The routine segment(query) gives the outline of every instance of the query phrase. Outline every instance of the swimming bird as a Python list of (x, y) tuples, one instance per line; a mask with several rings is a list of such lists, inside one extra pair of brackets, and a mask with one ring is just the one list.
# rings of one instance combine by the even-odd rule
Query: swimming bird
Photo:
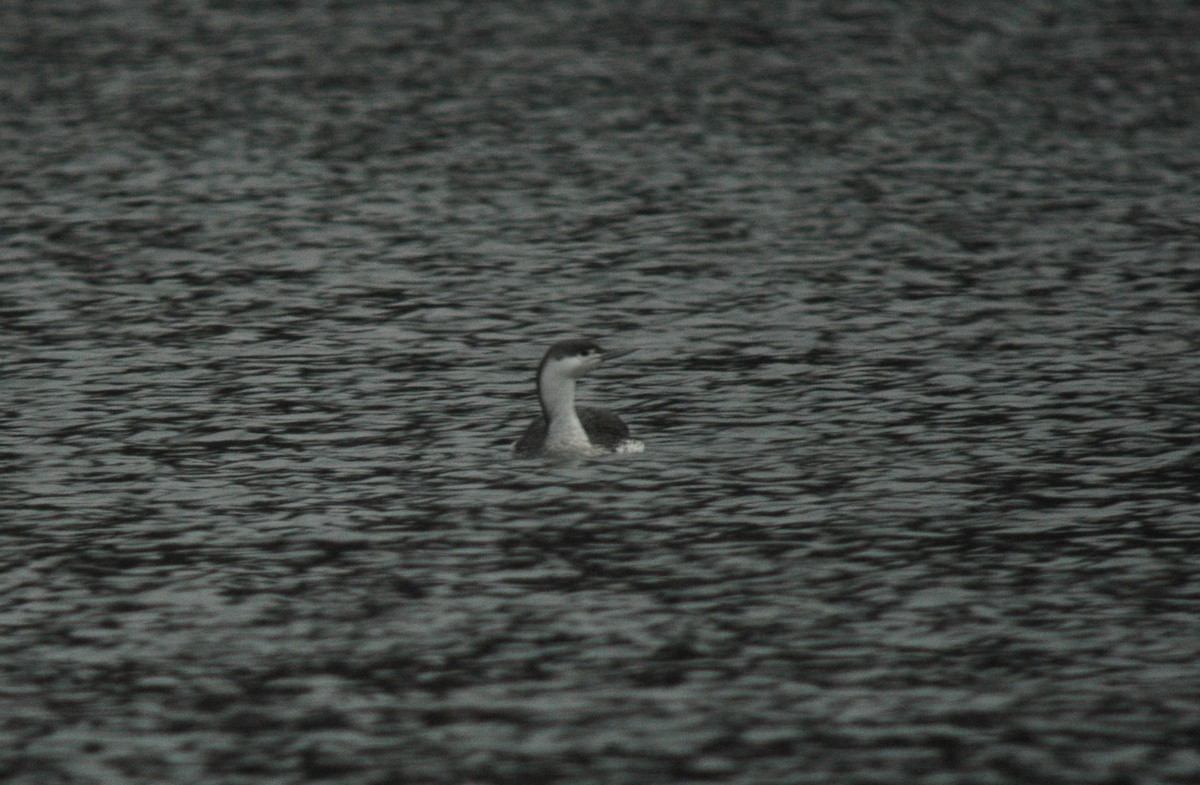
[(583, 456), (614, 453), (642, 452), (645, 444), (630, 437), (628, 428), (617, 415), (607, 410), (595, 407), (575, 406), (575, 389), (577, 380), (606, 361), (627, 354), (631, 351), (605, 352), (594, 341), (576, 339), (559, 342), (551, 346), (544, 355), (537, 372), (536, 385), (542, 412), (528, 427), (514, 446), (514, 453), (520, 457), (547, 455)]

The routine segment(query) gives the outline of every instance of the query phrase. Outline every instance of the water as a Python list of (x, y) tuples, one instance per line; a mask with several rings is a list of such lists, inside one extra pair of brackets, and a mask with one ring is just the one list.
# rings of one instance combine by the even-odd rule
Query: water
[[(1197, 8), (1185, 3), (906, 7), (873, 2), (766, 7), (601, 2), (546, 6), (364, 3), (94, 4), (68, 15), (28, 4), (4, 11), (0, 276), (0, 653), (0, 779), (16, 783), (302, 782), (1193, 783), (1200, 775), (1200, 535), (1197, 123)], [(580, 400), (620, 411), (647, 453), (568, 466), (511, 460), (507, 450), (536, 411), (531, 374), (548, 343), (581, 334), (637, 352), (585, 379)]]

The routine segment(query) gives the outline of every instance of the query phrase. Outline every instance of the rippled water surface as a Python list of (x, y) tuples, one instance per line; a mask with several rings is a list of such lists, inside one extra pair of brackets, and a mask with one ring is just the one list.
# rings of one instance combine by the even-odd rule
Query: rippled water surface
[[(751, 4), (627, 3), (115, 2), (24, 4), (2, 11), (0, 223), (0, 780), (16, 783), (993, 783), (1192, 783), (1200, 781), (1200, 51), (1195, 3)], [(548, 343), (581, 334), (637, 352), (585, 379), (580, 399), (621, 411), (646, 453), (565, 465), (511, 460), (508, 448), (537, 410), (531, 374)]]

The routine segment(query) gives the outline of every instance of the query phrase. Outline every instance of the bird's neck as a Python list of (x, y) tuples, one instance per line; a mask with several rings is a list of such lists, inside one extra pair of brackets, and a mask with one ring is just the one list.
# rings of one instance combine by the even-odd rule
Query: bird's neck
[(543, 373), (539, 378), (539, 394), (543, 412), (547, 422), (547, 443), (565, 446), (589, 445), (589, 441), (576, 412), (575, 403), (575, 379), (560, 375)]

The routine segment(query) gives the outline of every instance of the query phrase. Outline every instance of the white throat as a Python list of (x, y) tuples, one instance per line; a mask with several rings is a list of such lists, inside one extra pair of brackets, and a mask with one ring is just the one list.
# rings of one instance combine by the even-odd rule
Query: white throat
[(547, 370), (542, 373), (539, 386), (542, 404), (548, 421), (545, 448), (549, 450), (564, 450), (569, 451), (590, 450), (592, 446), (576, 412), (575, 405), (575, 392), (576, 380), (572, 377), (559, 373), (554, 373)]

